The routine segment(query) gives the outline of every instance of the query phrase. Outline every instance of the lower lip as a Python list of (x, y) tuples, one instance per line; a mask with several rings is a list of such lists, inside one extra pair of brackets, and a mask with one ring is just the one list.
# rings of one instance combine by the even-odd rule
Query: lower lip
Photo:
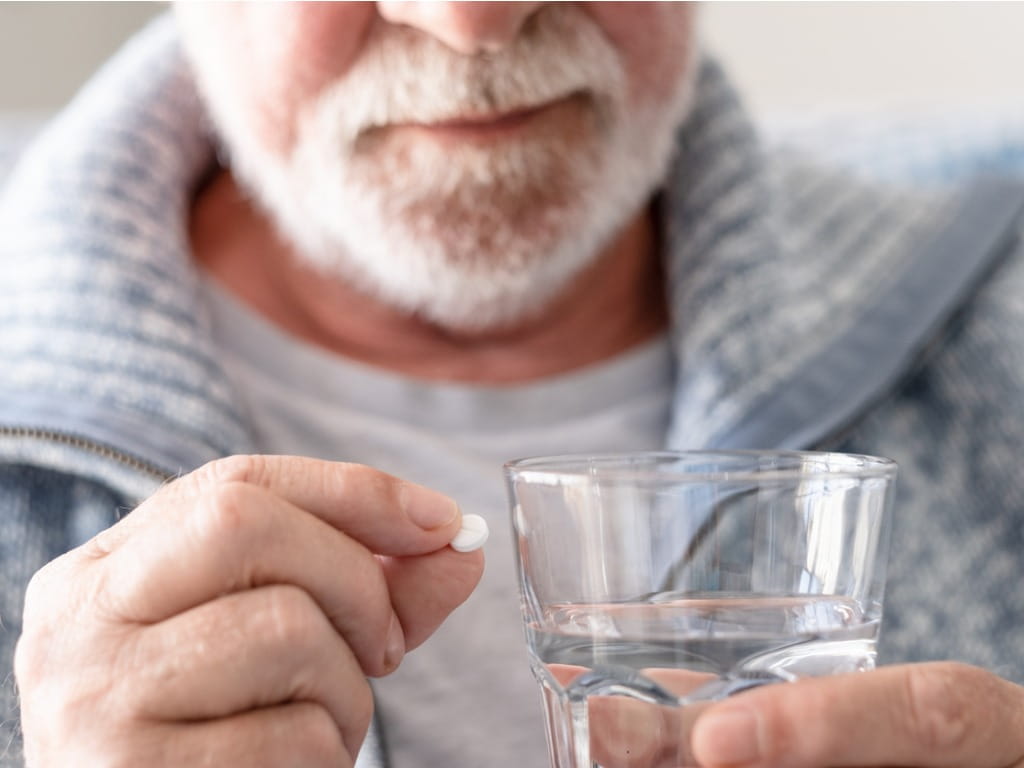
[(464, 140), (485, 140), (506, 137), (516, 134), (528, 129), (543, 119), (571, 106), (577, 99), (571, 96), (534, 108), (507, 114), (493, 119), (477, 120), (458, 120), (425, 124), (413, 123), (389, 126), (393, 129), (409, 130), (438, 139)]
[(427, 130), (483, 132), (506, 130), (520, 127), (531, 121), (531, 119), (553, 107), (553, 103), (539, 107), (507, 114), (493, 119), (475, 120), (457, 120), (416, 126)]

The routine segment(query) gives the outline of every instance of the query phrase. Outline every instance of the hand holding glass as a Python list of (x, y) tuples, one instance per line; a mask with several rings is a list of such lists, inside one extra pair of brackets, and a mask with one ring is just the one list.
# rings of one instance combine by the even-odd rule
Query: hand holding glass
[(532, 666), (543, 693), (553, 768), (665, 768), (690, 764), (688, 728), (706, 704), (756, 685), (873, 668), (882, 603), (894, 464), (886, 459), (830, 453), (764, 452), (675, 453), (658, 452), (590, 457), (574, 456), (520, 460), (506, 465), (517, 546), (522, 605)]

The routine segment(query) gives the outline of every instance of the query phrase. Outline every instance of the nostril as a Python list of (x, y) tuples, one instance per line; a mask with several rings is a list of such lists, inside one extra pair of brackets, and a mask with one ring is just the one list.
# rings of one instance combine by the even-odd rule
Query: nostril
[(516, 39), (529, 19), (537, 11), (538, 3), (416, 2), (379, 2), (378, 7), (381, 18), (390, 23), (411, 26), (431, 36), (458, 53), (468, 55), (498, 52)]

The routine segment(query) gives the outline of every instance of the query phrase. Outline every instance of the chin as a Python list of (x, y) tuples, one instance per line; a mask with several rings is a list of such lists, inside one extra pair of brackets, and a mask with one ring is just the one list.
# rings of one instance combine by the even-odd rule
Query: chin
[(474, 334), (512, 328), (539, 316), (597, 256), (604, 233), (590, 229), (590, 235), (579, 233), (580, 212), (569, 207), (519, 206), (519, 216), (510, 218), (499, 204), (469, 206), (457, 202), (441, 205), (419, 206), (399, 211), (362, 210), (358, 215), (375, 236), (361, 241), (351, 240), (352, 229), (345, 228), (343, 241), (302, 249), (306, 260), (322, 273), (344, 281), (385, 304), (453, 333)]

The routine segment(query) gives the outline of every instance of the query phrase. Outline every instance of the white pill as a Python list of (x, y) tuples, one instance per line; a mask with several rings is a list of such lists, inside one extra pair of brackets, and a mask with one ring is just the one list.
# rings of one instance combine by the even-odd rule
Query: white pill
[(465, 514), (462, 518), (462, 527), (449, 544), (457, 552), (470, 552), (482, 547), (489, 537), (489, 530), (486, 520), (481, 516), (474, 514)]

